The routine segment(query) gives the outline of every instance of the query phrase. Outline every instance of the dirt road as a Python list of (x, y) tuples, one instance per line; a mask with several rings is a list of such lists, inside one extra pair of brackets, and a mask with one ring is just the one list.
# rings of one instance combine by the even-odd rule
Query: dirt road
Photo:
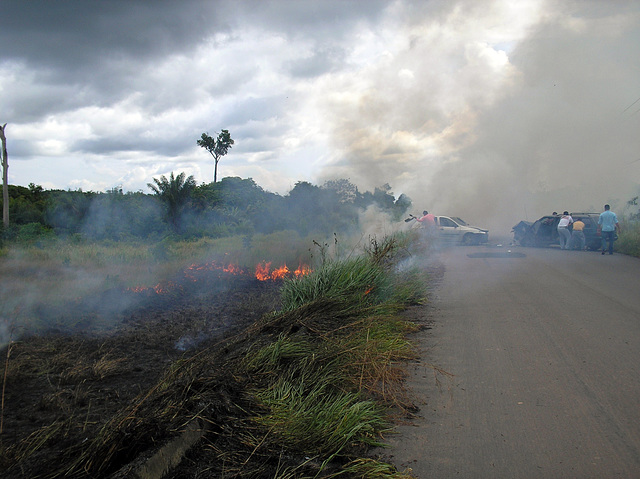
[[(433, 329), (419, 333), (422, 360), (412, 365), (409, 385), (415, 392), (421, 411), (412, 423), (397, 427), (398, 435), (388, 438), (392, 448), (386, 452), (400, 469), (410, 467), (417, 478), (640, 478), (640, 260), (630, 257), (553, 249), (517, 248), (509, 255), (506, 248), (458, 247), (439, 254), (446, 270), (443, 282), (432, 294)], [(436, 374), (433, 365), (453, 375)]]

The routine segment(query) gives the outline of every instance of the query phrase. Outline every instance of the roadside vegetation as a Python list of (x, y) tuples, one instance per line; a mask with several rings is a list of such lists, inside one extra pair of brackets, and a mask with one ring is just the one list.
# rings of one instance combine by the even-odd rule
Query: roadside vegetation
[[(107, 192), (47, 191), (38, 186), (9, 187), (12, 224), (0, 230), (0, 265), (3, 301), (0, 311), (0, 352), (5, 358), (2, 419), (5, 415), (5, 393), (13, 394), (20, 383), (46, 384), (37, 407), (56, 417), (52, 422), (34, 425), (24, 437), (0, 422), (0, 467), (11, 477), (131, 477), (145, 468), (145, 462), (159, 447), (190, 430), (200, 435), (171, 476), (306, 478), (310, 477), (407, 478), (411, 475), (369, 455), (372, 447), (384, 447), (384, 436), (392, 429), (391, 415), (412, 407), (402, 386), (403, 364), (415, 354), (406, 336), (420, 327), (403, 318), (403, 311), (424, 301), (429, 280), (422, 269), (398, 267), (411, 257), (412, 234), (392, 234), (381, 239), (364, 234), (366, 211), (374, 209), (377, 217), (397, 222), (412, 204), (406, 196), (395, 199), (388, 185), (363, 193), (345, 179), (318, 186), (299, 181), (286, 197), (267, 193), (250, 179), (226, 178), (211, 184), (195, 185), (191, 178), (173, 174), (150, 183), (153, 194), (125, 193), (117, 188)], [(97, 313), (77, 315), (87, 298), (112, 305), (123, 291), (151, 290), (178, 277), (184, 281), (191, 268), (214, 267), (250, 275), (258, 268), (303, 269), (302, 276), (288, 275), (281, 285), (276, 308), (230, 339), (193, 349), (169, 363), (157, 382), (148, 386), (119, 409), (105, 416), (99, 390), (118, 390), (118, 375), (134, 377), (141, 371), (127, 351), (117, 344), (116, 321), (132, 321), (119, 313), (109, 320)], [(181, 332), (171, 326), (159, 330), (136, 319), (140, 329), (126, 343), (175, 341)], [(110, 339), (96, 347), (92, 337), (106, 333)], [(188, 299), (176, 296), (185, 314)], [(61, 312), (52, 324), (47, 312)], [(244, 307), (253, 310), (266, 308), (250, 303)], [(172, 308), (170, 295), (162, 304)]]
[(11, 224), (0, 226), (0, 263), (2, 302), (0, 309), (0, 348), (6, 340), (8, 329), (26, 327), (32, 332), (46, 327), (32, 311), (36, 303), (59, 307), (74, 298), (99, 294), (105, 291), (130, 288), (152, 288), (179, 275), (192, 265), (213, 264), (251, 270), (261, 263), (265, 269), (286, 266), (292, 270), (315, 261), (314, 241), (317, 245), (335, 244), (338, 235), (346, 246), (361, 239), (364, 211), (374, 209), (377, 216), (394, 221), (402, 217), (412, 203), (404, 194), (396, 199), (387, 184), (377, 188), (372, 192), (362, 192), (347, 180), (330, 181), (321, 186), (299, 181), (286, 196), (266, 192), (251, 179), (228, 177), (213, 183), (196, 185), (192, 178), (172, 174), (148, 184), (153, 194), (125, 193), (118, 187), (103, 193), (76, 191), (46, 190), (32, 183), (28, 188), (8, 185)]
[(620, 252), (631, 256), (640, 257), (640, 210), (638, 210), (638, 197), (635, 197), (628, 201), (620, 219), (621, 232), (618, 239), (615, 243), (616, 250)]
[(200, 238), (187, 240), (171, 237), (157, 242), (131, 241), (114, 242), (110, 241), (65, 240), (54, 237), (36, 242), (13, 242), (2, 249), (0, 266), (3, 301), (0, 312), (5, 318), (18, 315), (32, 301), (49, 304), (61, 304), (73, 298), (96, 294), (112, 288), (153, 287), (161, 281), (173, 278), (190, 266), (215, 263), (221, 266), (234, 265), (251, 271), (261, 262), (269, 261), (274, 266), (288, 265), (294, 268), (301, 263), (310, 264), (312, 260), (311, 238), (300, 238), (296, 232), (282, 231), (266, 235), (254, 235), (249, 245), (244, 236), (234, 236), (222, 238)]
[[(85, 415), (71, 413), (12, 444), (3, 434), (0, 463), (6, 471), (27, 471), (39, 477), (111, 477), (115, 472), (126, 478), (146, 467), (135, 459), (146, 455), (182, 431), (196, 429), (201, 436), (186, 455), (187, 469), (176, 468), (171, 477), (261, 477), (284, 478), (340, 477), (351, 478), (411, 478), (410, 471), (401, 471), (369, 454), (372, 447), (384, 446), (384, 436), (392, 431), (391, 413), (401, 413), (412, 406), (403, 387), (403, 364), (415, 355), (407, 335), (421, 327), (402, 316), (409, 306), (424, 303), (430, 278), (423, 269), (406, 266), (416, 260), (414, 239), (410, 233), (393, 235), (382, 239), (371, 237), (356, 247), (351, 245), (348, 253), (341, 252), (338, 242), (315, 242), (309, 254), (314, 268), (309, 274), (285, 280), (280, 289), (280, 306), (222, 344), (204, 348), (170, 365), (161, 379), (119, 412), (93, 428), (97, 432), (74, 442), (71, 430), (87, 427)], [(120, 366), (116, 356), (95, 361), (92, 370), (103, 371), (106, 377)], [(181, 259), (195, 254), (184, 243), (172, 246), (170, 255)], [(50, 457), (43, 453), (53, 444), (66, 444), (63, 450)], [(260, 245), (260, 252), (277, 243), (290, 250), (291, 245), (279, 239)], [(124, 256), (133, 260), (142, 254), (133, 249)], [(88, 262), (97, 261), (90, 249)], [(53, 370), (41, 364), (44, 375)], [(71, 261), (82, 263), (81, 257), (71, 257)], [(195, 251), (211, 250), (209, 244)]]
[(624, 254), (640, 258), (640, 221), (624, 219), (621, 223), (621, 232), (618, 239), (615, 243), (616, 250)]
[(138, 192), (124, 192), (119, 187), (103, 193), (78, 191), (45, 190), (40, 186), (32, 184), (27, 187), (8, 185), (11, 224), (0, 229), (0, 240), (5, 242), (38, 243), (53, 238), (62, 238), (71, 241), (134, 241), (157, 242), (173, 236), (183, 240), (245, 236), (250, 240), (253, 235), (270, 234), (281, 231), (294, 231), (300, 236), (337, 233), (341, 235), (360, 230), (359, 217), (364, 210), (372, 206), (397, 221), (402, 217), (411, 205), (411, 200), (404, 195), (394, 196), (388, 184), (363, 192), (347, 180), (328, 181), (320, 187), (307, 182), (299, 182), (284, 196), (265, 191), (251, 179), (228, 177), (214, 183), (196, 185), (192, 177), (185, 178), (183, 173), (176, 175), (171, 174), (168, 179), (163, 176), (148, 185), (153, 194)]

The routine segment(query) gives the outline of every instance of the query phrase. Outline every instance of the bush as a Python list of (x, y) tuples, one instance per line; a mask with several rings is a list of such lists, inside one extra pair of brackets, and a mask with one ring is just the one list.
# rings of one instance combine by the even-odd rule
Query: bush
[(18, 226), (15, 238), (17, 241), (25, 243), (32, 243), (47, 239), (52, 239), (56, 236), (53, 231), (40, 223), (29, 223), (29, 224)]
[(624, 220), (621, 223), (621, 232), (618, 240), (615, 244), (616, 249), (621, 253), (637, 257), (640, 257), (640, 221)]

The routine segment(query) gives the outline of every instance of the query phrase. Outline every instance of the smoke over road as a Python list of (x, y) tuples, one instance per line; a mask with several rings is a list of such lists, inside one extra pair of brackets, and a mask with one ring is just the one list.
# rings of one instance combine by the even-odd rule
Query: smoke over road
[(339, 78), (324, 101), (338, 152), (324, 175), (352, 178), (365, 187), (387, 183), (412, 198), (415, 209), (455, 215), (506, 234), (519, 219), (533, 219), (556, 210), (600, 211), (605, 201), (619, 207), (637, 192), (640, 175), (639, 103), (628, 109), (640, 95), (640, 76), (634, 67), (640, 54), (640, 10), (631, 2), (618, 2), (615, 9), (602, 2), (459, 2), (403, 4), (387, 27), (388, 53), (355, 75)]

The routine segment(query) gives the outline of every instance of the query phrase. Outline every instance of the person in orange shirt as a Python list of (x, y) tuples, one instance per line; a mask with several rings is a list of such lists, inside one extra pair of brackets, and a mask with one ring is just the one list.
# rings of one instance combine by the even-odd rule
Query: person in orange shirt
[(423, 216), (419, 218), (416, 218), (416, 221), (420, 223), (422, 227), (423, 234), (427, 237), (432, 239), (436, 237), (437, 230), (435, 216), (429, 213), (425, 209), (423, 212)]
[(423, 212), (423, 216), (419, 218), (415, 218), (417, 222), (424, 223), (423, 226), (431, 227), (435, 226), (435, 217), (433, 214), (429, 214), (428, 211), (424, 210)]
[(573, 222), (573, 227), (571, 235), (571, 249), (577, 249), (582, 252), (585, 248), (585, 238), (584, 231), (585, 223), (578, 219)]

